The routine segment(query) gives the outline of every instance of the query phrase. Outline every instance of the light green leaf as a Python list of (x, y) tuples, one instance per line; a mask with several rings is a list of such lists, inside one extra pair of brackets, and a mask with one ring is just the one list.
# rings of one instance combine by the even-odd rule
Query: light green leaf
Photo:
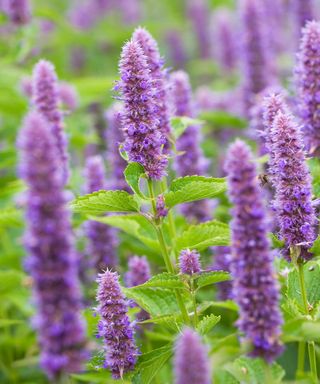
[(222, 110), (214, 110), (216, 111), (204, 112), (199, 117), (209, 123), (211, 124), (210, 129), (212, 129), (212, 125), (215, 128), (220, 129), (227, 126), (228, 128), (243, 129), (247, 126), (247, 124), (246, 120), (234, 115), (232, 115)]
[(89, 216), (89, 219), (101, 222), (120, 229), (130, 235), (134, 236), (147, 246), (156, 251), (159, 250), (159, 245), (157, 240), (157, 236), (154, 228), (150, 222), (143, 216), (138, 214), (129, 214), (127, 215), (115, 215), (99, 217)]
[(0, 227), (3, 228), (16, 227), (20, 227), (23, 225), (22, 218), (22, 212), (14, 208), (6, 208), (8, 209), (4, 209), (0, 210)]
[(74, 211), (84, 213), (89, 213), (96, 214), (110, 212), (132, 212), (140, 210), (138, 204), (135, 200), (134, 197), (125, 191), (110, 191), (102, 190), (93, 193), (78, 197), (71, 204)]
[(174, 290), (170, 289), (160, 288), (144, 288), (134, 287), (132, 288), (122, 288), (125, 296), (135, 301), (139, 306), (147, 311), (153, 317), (164, 315), (170, 315), (178, 312), (179, 310)]
[(313, 242), (313, 246), (310, 249), (310, 253), (311, 251), (314, 255), (315, 256), (319, 256), (320, 254), (320, 236), (318, 236), (314, 243)]
[(189, 126), (196, 125), (202, 125), (204, 122), (201, 120), (195, 119), (185, 116), (179, 117), (175, 116), (170, 119), (170, 121), (173, 133), (175, 139), (178, 139), (184, 132)]
[(141, 192), (139, 183), (142, 176), (145, 173), (144, 168), (142, 165), (136, 162), (131, 162), (133, 163), (129, 163), (124, 172), (124, 175), (127, 183), (131, 188), (139, 197), (143, 199), (147, 199), (147, 197)]
[(144, 284), (137, 286), (142, 288), (149, 287), (154, 287), (173, 288), (177, 288), (181, 289), (185, 288), (185, 287), (182, 281), (180, 281), (179, 277), (173, 274), (165, 272), (154, 276)]
[(170, 208), (178, 204), (190, 202), (215, 197), (220, 194), (226, 190), (226, 183), (225, 179), (221, 178), (216, 178), (200, 176), (189, 176), (183, 177), (173, 180), (171, 184), (168, 192), (164, 194), (165, 201), (168, 208)]
[(22, 320), (6, 319), (0, 319), (0, 328), (13, 326), (14, 325), (21, 324), (22, 322)]
[(199, 251), (203, 250), (211, 246), (227, 246), (230, 242), (230, 231), (228, 225), (217, 221), (212, 221), (190, 226), (177, 238), (176, 245), (177, 251), (181, 251), (183, 249), (196, 249)]
[(201, 321), (199, 323), (197, 327), (197, 331), (202, 335), (206, 335), (221, 319), (221, 316), (215, 316), (214, 314), (210, 314), (210, 315), (203, 317)]
[(285, 373), (281, 366), (276, 363), (270, 365), (262, 359), (258, 358), (254, 358), (240, 357), (232, 363), (226, 365), (226, 370), (234, 376), (238, 380), (242, 383), (251, 384), (276, 384), (280, 383)]
[(225, 281), (231, 280), (231, 278), (230, 273), (229, 273), (225, 271), (212, 271), (208, 272), (204, 272), (200, 273), (198, 277), (194, 278), (198, 288), (200, 288), (209, 285)]
[[(319, 285), (320, 277), (320, 267), (319, 262), (315, 261), (308, 261), (303, 267), (308, 302), (313, 306), (320, 300), (320, 283)], [(302, 311), (303, 307), (303, 302), (302, 298), (298, 272), (295, 268), (289, 272), (288, 277), (288, 285), (287, 294), (290, 299), (296, 301)]]
[(173, 353), (172, 349), (172, 345), (170, 342), (169, 344), (139, 356), (137, 364), (135, 368), (137, 372), (134, 376), (132, 380), (132, 384), (147, 384), (151, 383), (153, 379), (167, 361), (169, 360)]
[(0, 294), (4, 294), (9, 292), (13, 290), (13, 289), (17, 289), (21, 288), (22, 282), (25, 275), (21, 272), (13, 270), (2, 270), (4, 271), (0, 271)]
[(230, 300), (225, 300), (227, 301), (210, 301), (202, 302), (198, 307), (198, 312), (200, 313), (206, 311), (209, 307), (223, 308), (227, 309), (238, 312), (238, 307), (236, 303), (234, 301)]

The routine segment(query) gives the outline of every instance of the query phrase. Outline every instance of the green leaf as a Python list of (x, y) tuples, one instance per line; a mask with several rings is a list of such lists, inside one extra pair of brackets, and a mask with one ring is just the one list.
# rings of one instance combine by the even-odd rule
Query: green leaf
[(226, 365), (226, 370), (234, 376), (238, 380), (242, 383), (253, 384), (275, 384), (280, 383), (285, 373), (281, 366), (276, 363), (270, 365), (262, 359), (258, 358), (254, 358), (240, 357), (232, 363)]
[(150, 287), (156, 287), (171, 288), (175, 288), (184, 289), (185, 287), (182, 281), (180, 281), (179, 277), (173, 274), (165, 272), (154, 276), (145, 283), (141, 285), (137, 286), (138, 287), (143, 287), (141, 288)]
[(2, 270), (4, 271), (0, 271), (0, 294), (5, 294), (10, 292), (15, 289), (20, 289), (22, 284), (23, 278), (26, 276), (21, 272), (13, 270)]
[(178, 139), (189, 126), (194, 125), (202, 125), (204, 122), (201, 120), (195, 119), (185, 116), (179, 117), (175, 116), (170, 119), (170, 122), (174, 136), (175, 139)]
[(230, 273), (229, 273), (225, 271), (212, 271), (208, 272), (204, 272), (200, 273), (198, 277), (194, 278), (198, 288), (200, 288), (209, 285), (225, 281), (231, 280), (231, 278)]
[(126, 215), (114, 215), (99, 217), (89, 216), (89, 219), (92, 220), (104, 223), (122, 230), (128, 234), (135, 237), (147, 246), (154, 250), (159, 250), (159, 245), (157, 240), (157, 236), (154, 228), (150, 222), (143, 216), (138, 214), (130, 214)]
[(169, 192), (165, 193), (164, 196), (167, 208), (170, 208), (178, 204), (190, 202), (208, 198), (213, 198), (220, 194), (226, 190), (226, 183), (225, 179), (221, 178), (216, 178), (200, 176), (189, 176), (183, 177), (173, 180), (170, 186)]
[(139, 207), (133, 196), (125, 191), (110, 191), (102, 190), (93, 193), (78, 197), (71, 204), (74, 211), (84, 213), (92, 213), (99, 214), (97, 213), (116, 212), (127, 212), (138, 211)]
[(132, 384), (147, 384), (151, 383), (153, 379), (167, 361), (169, 360), (173, 353), (172, 350), (172, 345), (170, 342), (169, 344), (139, 356), (137, 364), (135, 369), (137, 372), (134, 376), (132, 380)]
[(280, 240), (275, 234), (271, 233), (269, 233), (269, 238), (271, 239), (273, 248), (279, 249), (284, 247), (284, 241)]
[(209, 123), (211, 124), (210, 129), (212, 129), (212, 126), (217, 128), (220, 129), (227, 126), (229, 128), (242, 129), (246, 128), (247, 124), (246, 120), (234, 115), (232, 115), (222, 110), (214, 110), (216, 111), (204, 112), (199, 117)]
[(210, 315), (203, 317), (201, 321), (199, 323), (197, 327), (197, 331), (202, 335), (206, 335), (221, 319), (221, 316), (215, 316), (214, 314), (210, 314)]
[(319, 256), (320, 254), (320, 236), (318, 236), (314, 243), (313, 242), (313, 246), (310, 249), (310, 253), (311, 251), (314, 255), (315, 256)]
[(9, 327), (15, 325), (20, 324), (24, 321), (21, 320), (7, 319), (0, 319), (0, 328)]
[(129, 163), (124, 172), (124, 175), (127, 183), (131, 188), (139, 197), (143, 199), (147, 199), (147, 197), (141, 192), (139, 183), (142, 176), (145, 173), (144, 168), (142, 165), (136, 162), (131, 162), (133, 163)]
[(0, 212), (0, 227), (2, 228), (17, 227), (21, 227), (23, 223), (22, 220), (22, 212), (14, 208), (8, 208), (6, 209), (2, 209)]
[(170, 289), (160, 288), (146, 288), (134, 287), (132, 288), (122, 288), (125, 296), (135, 301), (140, 307), (144, 309), (153, 317), (164, 315), (170, 315), (178, 312), (179, 310), (174, 290)]
[(198, 308), (198, 312), (200, 313), (205, 311), (209, 308), (211, 307), (222, 308), (228, 309), (236, 312), (238, 311), (238, 307), (236, 303), (234, 301), (230, 300), (225, 300), (227, 301), (209, 301), (201, 303)]
[[(314, 306), (320, 299), (320, 283), (319, 285), (320, 277), (320, 267), (319, 262), (315, 261), (309, 261), (303, 266), (304, 276), (307, 294), (307, 298), (310, 305)], [(296, 301), (302, 311), (303, 307), (303, 302), (302, 298), (298, 272), (295, 268), (289, 272), (288, 277), (288, 285), (287, 294), (290, 299)]]
[(211, 246), (224, 246), (229, 245), (230, 241), (230, 231), (228, 225), (217, 221), (212, 221), (204, 223), (190, 226), (177, 238), (176, 247), (179, 252), (183, 249), (196, 249), (199, 251), (203, 250)]

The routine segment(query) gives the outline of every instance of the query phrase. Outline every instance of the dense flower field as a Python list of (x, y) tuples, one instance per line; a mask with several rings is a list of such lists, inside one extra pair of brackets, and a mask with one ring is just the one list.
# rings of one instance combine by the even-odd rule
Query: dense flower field
[(138, 384), (233, 384), (320, 383), (320, 241), (319, 233), (320, 169), (320, 4), (318, 0), (67, 0), (0, 0), (0, 384), (33, 384), (129, 383)]

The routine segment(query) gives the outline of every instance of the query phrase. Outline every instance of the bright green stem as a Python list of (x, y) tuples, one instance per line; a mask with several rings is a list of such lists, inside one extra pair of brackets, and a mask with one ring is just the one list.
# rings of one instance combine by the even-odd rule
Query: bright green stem
[(194, 323), (194, 327), (196, 328), (198, 324), (198, 317), (197, 308), (196, 297), (196, 293), (194, 287), (194, 282), (192, 277), (190, 283), (192, 299), (194, 312), (194, 319), (193, 317)]
[[(169, 273), (175, 273), (175, 270), (170, 258), (168, 251), (163, 234), (162, 227), (161, 223), (156, 221), (156, 231), (159, 243), (163, 257), (165, 262), (166, 268)], [(175, 292), (176, 298), (185, 323), (189, 325), (190, 321), (189, 316), (180, 293), (178, 289)], [(153, 214), (156, 215), (156, 205), (155, 200), (154, 187), (152, 181), (148, 178), (148, 188), (152, 206)]]
[[(173, 216), (172, 210), (169, 210), (168, 215), (169, 231), (171, 239), (172, 242), (174, 243), (176, 236), (176, 231), (175, 224)], [(167, 189), (167, 182), (165, 178), (161, 181), (161, 192), (164, 193)]]
[[(309, 310), (305, 282), (304, 277), (303, 264), (299, 263), (298, 262), (297, 266), (299, 277), (300, 286), (301, 292), (304, 308), (305, 314), (307, 315), (309, 314)], [(318, 382), (317, 370), (316, 359), (315, 348), (315, 344), (313, 341), (309, 341), (311, 342), (308, 342), (308, 348), (309, 360), (312, 377), (313, 382), (316, 383)]]

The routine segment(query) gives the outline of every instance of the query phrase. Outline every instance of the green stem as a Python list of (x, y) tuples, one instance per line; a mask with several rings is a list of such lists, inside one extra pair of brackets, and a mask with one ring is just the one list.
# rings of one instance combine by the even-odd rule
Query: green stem
[[(298, 263), (297, 266), (299, 277), (300, 286), (301, 292), (304, 308), (305, 313), (308, 317), (309, 313), (309, 309), (306, 289), (304, 276), (303, 265), (302, 263)], [(316, 359), (315, 349), (315, 345), (314, 341), (309, 341), (308, 344), (308, 348), (309, 360), (312, 377), (313, 382), (316, 383), (318, 382), (317, 370)]]
[[(172, 210), (169, 210), (168, 215), (169, 231), (172, 243), (173, 241), (173, 244), (176, 237), (176, 231), (175, 224), (173, 216)], [(161, 182), (161, 192), (164, 193), (167, 189), (167, 183), (166, 179), (163, 179)]]
[[(169, 273), (175, 273), (175, 270), (170, 258), (168, 251), (163, 234), (162, 224), (155, 219), (156, 231), (161, 251), (165, 262), (166, 268)], [(175, 293), (180, 310), (185, 323), (188, 324), (190, 323), (190, 320), (180, 292), (176, 288)], [(153, 185), (152, 180), (148, 179), (148, 187), (149, 193), (151, 200), (152, 208), (154, 216), (156, 215), (156, 207), (154, 189)]]
[(194, 282), (192, 276), (191, 279), (190, 283), (192, 299), (194, 312), (194, 319), (193, 317), (194, 323), (194, 327), (196, 328), (198, 324), (198, 317), (197, 308), (196, 297), (196, 293), (194, 287)]
[(296, 375), (296, 379), (302, 378), (304, 374), (305, 358), (305, 346), (306, 346), (305, 342), (301, 341), (300, 340), (298, 347), (298, 361)]

